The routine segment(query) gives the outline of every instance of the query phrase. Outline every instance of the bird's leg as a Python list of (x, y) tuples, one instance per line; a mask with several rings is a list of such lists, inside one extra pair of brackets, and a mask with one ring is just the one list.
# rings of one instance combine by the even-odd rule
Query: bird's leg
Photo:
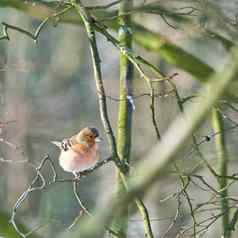
[(74, 178), (78, 183), (80, 179), (80, 174), (77, 174), (77, 172), (73, 172), (74, 176)]

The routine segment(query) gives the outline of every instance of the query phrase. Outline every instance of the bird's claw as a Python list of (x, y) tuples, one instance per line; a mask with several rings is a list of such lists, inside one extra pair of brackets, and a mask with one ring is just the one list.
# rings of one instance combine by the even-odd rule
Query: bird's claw
[(79, 175), (81, 174), (78, 174), (75, 172), (73, 173), (75, 177), (74, 178), (75, 181), (79, 181), (81, 176)]

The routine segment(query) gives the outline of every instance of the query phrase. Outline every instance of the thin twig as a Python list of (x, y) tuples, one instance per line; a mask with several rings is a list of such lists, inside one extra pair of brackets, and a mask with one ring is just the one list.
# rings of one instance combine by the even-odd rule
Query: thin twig
[[(46, 183), (46, 182), (42, 174), (41, 175), (41, 171), (47, 161), (50, 160), (49, 155), (46, 155), (42, 160), (39, 166), (35, 168), (36, 172), (36, 174), (32, 181), (30, 185), (20, 196), (17, 200), (13, 208), (11, 217), (10, 221), (14, 228), (21, 237), (26, 237), (26, 234), (23, 233), (18, 226), (15, 219), (16, 219), (17, 211), (25, 200), (28, 198), (29, 194), (37, 190), (41, 190), (45, 187)], [(34, 187), (35, 183), (40, 179), (41, 183), (41, 185)]]
[(50, 19), (59, 17), (66, 13), (67, 12), (71, 9), (72, 9), (72, 6), (69, 6), (67, 7), (61, 11), (50, 16), (46, 18), (41, 22), (37, 28), (34, 33), (28, 31), (24, 29), (14, 25), (8, 23), (2, 22), (3, 28), (3, 36), (0, 37), (0, 40), (4, 39), (9, 40), (10, 40), (9, 34), (8, 33), (8, 29), (11, 29), (19, 32), (29, 37), (30, 37), (36, 44), (41, 32), (46, 25), (49, 21)]
[(79, 196), (77, 190), (77, 186), (79, 181), (77, 178), (73, 183), (73, 191), (79, 205), (82, 209), (84, 213), (85, 213), (90, 216), (92, 216), (92, 215), (88, 210), (83, 204)]
[[(107, 17), (100, 19), (100, 21), (111, 21), (121, 17), (124, 17), (130, 15), (139, 13), (156, 14), (161, 16), (164, 21), (164, 17), (176, 18), (179, 17), (182, 19), (186, 19), (181, 17), (190, 16), (195, 16), (197, 15), (193, 14), (195, 11), (199, 11), (199, 9), (192, 7), (187, 7), (176, 9), (177, 11), (171, 11), (153, 3), (148, 3), (150, 4), (143, 4), (130, 10), (123, 13), (117, 14), (117, 10), (113, 12), (113, 16)], [(186, 12), (178, 11), (180, 10), (185, 10), (183, 9), (188, 9), (188, 11)], [(166, 24), (168, 23), (165, 20)], [(168, 24), (169, 26), (171, 25), (169, 24)]]
[[(164, 94), (158, 94), (160, 93), (155, 94), (154, 92), (154, 98), (165, 98), (171, 96), (174, 92), (174, 90), (172, 90), (168, 91), (168, 92)], [(133, 101), (139, 99), (143, 97), (150, 97), (151, 99), (151, 93), (141, 93), (143, 94), (139, 94), (137, 95), (131, 96), (133, 100)], [(114, 97), (109, 95), (105, 95), (106, 97), (107, 98), (113, 101), (117, 102), (124, 101), (128, 101), (128, 98), (122, 99)], [(98, 93), (100, 93), (99, 91)]]
[[(10, 221), (16, 231), (20, 236), (25, 238), (26, 237), (34, 231), (32, 230), (27, 233), (23, 233), (17, 224), (16, 219), (18, 209), (20, 208), (25, 201), (30, 195), (32, 193), (36, 191), (40, 191), (46, 189), (54, 184), (59, 183), (69, 182), (74, 184), (74, 190), (74, 194), (79, 204), (85, 213), (90, 214), (80, 200), (78, 194), (77, 195), (76, 185), (78, 182), (78, 178), (68, 179), (59, 179), (57, 174), (56, 171), (55, 166), (49, 155), (47, 155), (49, 154), (45, 155), (41, 161), (39, 166), (35, 167), (32, 164), (31, 166), (36, 172), (36, 173), (27, 189), (20, 195), (13, 207), (13, 208)], [(100, 161), (93, 167), (84, 171), (80, 172), (80, 177), (88, 175), (98, 169), (102, 166), (111, 161), (112, 161), (112, 156), (104, 160)], [(52, 179), (48, 183), (45, 179), (41, 171), (42, 171), (47, 162), (48, 162), (52, 172)], [(5, 162), (11, 163), (14, 161), (4, 160), (2, 161)], [(40, 185), (35, 186), (37, 181), (40, 181)], [(75, 218), (75, 223), (77, 222), (76, 219), (78, 219), (79, 218)], [(25, 161), (21, 161), (22, 163), (27, 161), (23, 160)], [(73, 226), (74, 222), (72, 225)]]
[(157, 123), (155, 113), (155, 96), (154, 89), (155, 88), (151, 87), (151, 103), (150, 107), (152, 116), (152, 121), (156, 134), (158, 141), (159, 139), (160, 141), (161, 137)]
[(179, 174), (179, 177), (182, 185), (184, 189), (183, 188), (183, 193), (187, 201), (190, 211), (192, 219), (193, 225), (193, 236), (196, 238), (197, 233), (196, 228), (197, 223), (196, 222), (196, 218), (194, 213), (193, 206), (192, 202), (186, 188), (189, 186), (190, 181), (190, 177), (187, 177), (187, 183), (184, 179), (184, 178), (181, 173), (179, 168), (176, 164), (176, 163), (174, 164), (175, 168)]
[(92, 215), (82, 202), (77, 191), (77, 186), (79, 182), (79, 177), (76, 177), (74, 181), (73, 182), (73, 192), (76, 199), (79, 205), (82, 210), (80, 210), (79, 215), (75, 218), (73, 222), (68, 228), (68, 230), (72, 229), (76, 224), (80, 218), (81, 218), (83, 214), (87, 214), (88, 216), (92, 216)]
[(175, 215), (171, 223), (163, 234), (162, 237), (163, 238), (165, 238), (168, 234), (170, 231), (174, 226), (175, 225), (180, 214), (181, 205), (182, 205), (181, 199), (180, 195), (177, 200), (177, 207)]

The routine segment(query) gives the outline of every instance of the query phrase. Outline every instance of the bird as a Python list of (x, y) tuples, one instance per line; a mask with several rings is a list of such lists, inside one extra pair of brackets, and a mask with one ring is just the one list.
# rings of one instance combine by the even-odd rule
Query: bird
[(93, 167), (97, 162), (99, 158), (99, 148), (98, 144), (101, 140), (99, 136), (99, 133), (97, 129), (93, 127), (85, 127), (80, 131), (76, 134), (69, 138), (62, 141), (50, 141), (55, 145), (60, 148), (59, 164), (64, 171), (73, 173), (76, 178), (80, 175), (76, 174), (85, 170)]

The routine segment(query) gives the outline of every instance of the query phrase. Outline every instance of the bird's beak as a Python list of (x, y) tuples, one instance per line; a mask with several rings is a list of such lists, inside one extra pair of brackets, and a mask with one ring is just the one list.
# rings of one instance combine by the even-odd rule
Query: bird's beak
[(98, 143), (102, 141), (102, 138), (98, 137), (96, 137), (95, 139), (95, 143), (96, 142)]
[(59, 141), (51, 141), (51, 143), (55, 145), (60, 148), (61, 148), (61, 144), (63, 144)]

